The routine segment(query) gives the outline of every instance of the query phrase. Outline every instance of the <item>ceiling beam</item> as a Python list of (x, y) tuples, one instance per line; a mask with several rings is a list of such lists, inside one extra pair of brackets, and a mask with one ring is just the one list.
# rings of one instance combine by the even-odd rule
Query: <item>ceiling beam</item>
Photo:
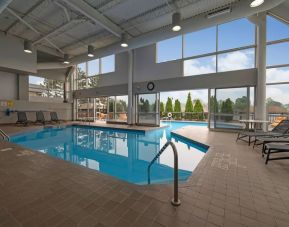
[(102, 27), (113, 34), (118, 37), (121, 37), (121, 35), (123, 32), (123, 30), (117, 25), (110, 20), (97, 10), (82, 0), (61, 0), (71, 7), (77, 11), (90, 19), (101, 26)]
[(0, 14), (4, 11), (13, 0), (3, 0), (1, 1), (0, 2)]
[[(11, 9), (7, 7), (8, 12), (12, 14), (14, 16), (20, 21), (33, 31), (39, 35), (43, 36), (42, 35), (41, 32), (40, 32), (36, 29), (24, 19), (22, 18), (15, 12)], [(44, 38), (46, 41), (60, 52), (63, 54), (65, 53), (56, 45), (47, 38)]]
[(60, 7), (63, 11), (66, 17), (67, 21), (68, 21), (72, 20), (70, 19), (70, 15), (66, 7), (60, 3), (56, 1), (54, 1), (54, 5), (55, 4)]
[[(27, 16), (33, 11), (44, 4), (47, 1), (45, 0), (41, 0), (34, 5), (22, 16), (20, 17), (23, 19), (27, 18), (25, 17)], [(17, 20), (9, 26), (6, 30), (6, 31), (4, 32), (9, 33), (12, 28), (16, 25), (18, 24), (19, 20)]]
[(86, 21), (83, 19), (73, 19), (75, 20), (70, 20), (70, 21), (64, 24), (63, 24), (49, 32), (49, 33), (46, 34), (34, 41), (33, 40), (33, 45), (35, 45), (37, 43), (41, 42), (41, 41), (46, 39), (52, 36), (68, 27), (81, 22)]

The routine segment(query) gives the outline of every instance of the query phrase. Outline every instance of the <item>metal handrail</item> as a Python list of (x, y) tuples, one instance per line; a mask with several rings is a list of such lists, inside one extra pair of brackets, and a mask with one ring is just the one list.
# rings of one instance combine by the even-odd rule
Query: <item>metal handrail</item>
[(165, 144), (154, 158), (150, 163), (148, 166), (148, 184), (150, 184), (150, 169), (153, 164), (160, 156), (170, 144), (172, 148), (174, 153), (174, 197), (171, 201), (172, 205), (177, 206), (179, 206), (181, 203), (178, 197), (178, 155), (177, 150), (174, 143), (171, 141), (167, 141)]
[(2, 130), (0, 128), (0, 134), (4, 140), (10, 141), (10, 137)]

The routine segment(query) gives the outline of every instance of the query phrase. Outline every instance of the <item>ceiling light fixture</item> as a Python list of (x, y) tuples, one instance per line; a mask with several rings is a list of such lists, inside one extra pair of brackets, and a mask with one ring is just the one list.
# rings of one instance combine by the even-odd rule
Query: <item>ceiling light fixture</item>
[(212, 12), (208, 13), (207, 18), (210, 19), (224, 14), (231, 13), (231, 9), (230, 7), (226, 7), (224, 8), (223, 8), (219, 10)]
[(173, 14), (172, 17), (172, 31), (177, 32), (181, 30), (181, 24), (180, 26), (181, 18), (181, 14), (177, 12)]
[(93, 50), (94, 52), (94, 47), (92, 45), (88, 45), (88, 57), (94, 57)]
[(127, 36), (124, 32), (121, 36), (121, 47), (128, 47)]
[(263, 4), (264, 2), (264, 0), (255, 0), (251, 2), (250, 7), (255, 8), (253, 7), (257, 7)]
[(26, 40), (24, 42), (24, 52), (26, 53), (30, 53), (28, 54), (32, 53), (32, 43), (30, 41)]
[(69, 64), (70, 63), (68, 54), (64, 54), (64, 59), (63, 63), (65, 64)]

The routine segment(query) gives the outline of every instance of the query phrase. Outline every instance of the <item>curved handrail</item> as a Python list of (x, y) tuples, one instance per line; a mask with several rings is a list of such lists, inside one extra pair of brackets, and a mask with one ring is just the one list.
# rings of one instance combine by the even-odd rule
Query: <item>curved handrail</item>
[(148, 166), (148, 184), (150, 184), (150, 169), (153, 164), (160, 156), (170, 144), (171, 148), (172, 147), (174, 155), (174, 197), (171, 201), (172, 205), (177, 206), (179, 206), (181, 203), (179, 199), (178, 198), (178, 155), (177, 150), (174, 143), (171, 141), (167, 141), (165, 144), (154, 158), (150, 163)]
[(10, 137), (2, 130), (0, 128), (0, 134), (4, 140), (7, 139), (5, 140), (10, 141)]

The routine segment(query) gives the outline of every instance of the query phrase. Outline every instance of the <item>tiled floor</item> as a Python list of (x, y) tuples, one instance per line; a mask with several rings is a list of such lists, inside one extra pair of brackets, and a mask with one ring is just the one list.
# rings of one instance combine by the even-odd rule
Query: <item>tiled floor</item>
[[(289, 160), (271, 162), (266, 166), (258, 150), (254, 150), (241, 142), (235, 143), (235, 134), (216, 132), (210, 132), (206, 129), (201, 127), (187, 127), (176, 132), (200, 142), (210, 145), (210, 149), (192, 175), (189, 181), (180, 185), (180, 196), (182, 203), (180, 207), (171, 207), (172, 185), (135, 186), (80, 166), (52, 158), (44, 154), (24, 149), (7, 142), (0, 142), (0, 226), (120, 226), (174, 226), (230, 226), (289, 226)], [(15, 133), (15, 127), (5, 127), (6, 132)], [(19, 126), (16, 131), (23, 130)]]

